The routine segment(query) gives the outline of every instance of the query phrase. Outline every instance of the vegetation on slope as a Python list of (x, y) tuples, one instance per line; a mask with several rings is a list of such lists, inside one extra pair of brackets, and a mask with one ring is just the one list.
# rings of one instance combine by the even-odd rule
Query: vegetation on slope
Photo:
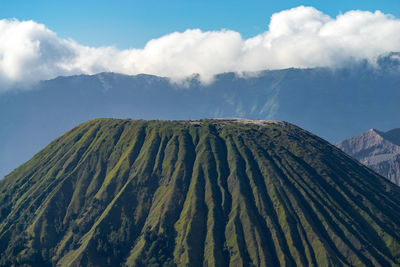
[(106, 119), (98, 119), (80, 125), (56, 140), (0, 182), (0, 265), (63, 266), (204, 266), (275, 266), (279, 265), (328, 266), (395, 266), (400, 264), (400, 189), (363, 166), (323, 140), (295, 126), (285, 123), (241, 123), (232, 120), (172, 121), (141, 121)]

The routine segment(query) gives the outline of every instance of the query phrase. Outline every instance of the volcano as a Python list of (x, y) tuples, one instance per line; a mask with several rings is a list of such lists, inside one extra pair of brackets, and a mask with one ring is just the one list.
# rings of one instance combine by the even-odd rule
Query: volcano
[(97, 119), (80, 125), (60, 137), (0, 181), (0, 266), (247, 266), (398, 266), (400, 262), (400, 188), (361, 164), (324, 140), (294, 125), (285, 122), (238, 119), (208, 119), (192, 121), (160, 121)]

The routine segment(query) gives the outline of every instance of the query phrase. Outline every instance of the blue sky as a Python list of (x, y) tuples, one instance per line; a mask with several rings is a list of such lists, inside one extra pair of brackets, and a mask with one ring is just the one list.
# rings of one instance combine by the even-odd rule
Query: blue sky
[(57, 33), (59, 37), (73, 39), (81, 44), (91, 46), (108, 46), (113, 45), (121, 49), (132, 48), (141, 48), (151, 39), (156, 38), (172, 32), (198, 28), (204, 31), (226, 29), (237, 31), (245, 38), (254, 36), (267, 30), (269, 19), (273, 13), (302, 5), (311, 6), (334, 18), (339, 14), (354, 9), (370, 11), (380, 10), (386, 14), (392, 14), (396, 17), (400, 17), (400, 2), (396, 0), (366, 0), (348, 1), (340, 0), (306, 1), (284, 0), (280, 1), (242, 0), (204, 0), (200, 1), (180, 0), (159, 1), (151, 0), (141, 1), (111, 0), (79, 0), (53, 0), (49, 1), (37, 0), (0, 0), (0, 18), (16, 18), (20, 20), (31, 20), (45, 24), (47, 28)]
[(114, 72), (132, 75), (142, 73), (168, 77), (179, 82), (197, 73), (204, 83), (211, 82), (215, 74), (226, 72), (247, 73), (270, 69), (326, 67), (339, 67), (365, 59), (374, 64), (379, 56), (392, 52), (400, 52), (400, 0), (328, 1), (279, 1), (271, 2), (258, 0), (202, 1), (177, 0), (163, 1), (149, 0), (145, 1), (65, 0), (42, 1), (38, 0), (0, 0), (0, 91), (16, 88), (22, 83), (30, 83), (53, 78), (61, 75), (90, 74), (102, 72)]

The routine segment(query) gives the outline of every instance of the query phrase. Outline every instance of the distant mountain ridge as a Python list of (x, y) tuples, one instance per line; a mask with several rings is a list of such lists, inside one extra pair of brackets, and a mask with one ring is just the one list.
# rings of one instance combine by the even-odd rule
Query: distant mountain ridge
[(400, 262), (400, 188), (369, 169), (324, 140), (290, 123), (273, 121), (258, 121), (239, 119), (215, 119), (176, 121), (160, 121), (97, 119), (79, 125), (55, 140), (29, 160), (0, 181), (0, 266), (105, 266), (272, 266), (398, 266)]
[(386, 132), (380, 132), (379, 131), (380, 135), (384, 136), (384, 138), (392, 142), (392, 143), (397, 145), (400, 146), (400, 128), (396, 128), (391, 130), (390, 130)]
[(216, 76), (212, 84), (203, 84), (194, 76), (179, 84), (171, 83), (169, 79), (145, 74), (133, 76), (109, 73), (63, 77), (41, 82), (29, 90), (21, 91), (12, 91), (0, 94), (0, 177), (6, 174), (30, 157), (46, 144), (67, 130), (82, 122), (99, 117), (173, 120), (221, 117), (245, 117), (253, 119), (272, 119), (292, 122), (334, 143), (372, 127), (380, 129), (388, 129), (400, 125), (400, 117), (392, 114), (400, 114), (400, 63), (395, 54), (380, 58), (377, 66), (371, 66), (366, 62), (339, 69), (320, 68), (308, 69), (291, 69), (264, 71), (243, 76), (233, 73), (225, 73)]
[(340, 142), (336, 145), (346, 153), (357, 159), (362, 163), (374, 170), (378, 173), (400, 186), (400, 127), (386, 132), (382, 132), (374, 129), (372, 129), (362, 134)]

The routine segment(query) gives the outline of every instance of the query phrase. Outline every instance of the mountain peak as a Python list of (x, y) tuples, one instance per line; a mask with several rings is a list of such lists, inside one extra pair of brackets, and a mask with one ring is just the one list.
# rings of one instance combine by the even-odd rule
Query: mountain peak
[(30, 160), (0, 181), (0, 266), (7, 266), (122, 266), (175, 266), (296, 266), (321, 265), (325, 266), (360, 265), (388, 266), (400, 264), (400, 188), (361, 165), (327, 142), (292, 124), (270, 121), (262, 121), (233, 118), (190, 121), (157, 121), (102, 119), (93, 120), (76, 127), (54, 141)]
[(241, 118), (208, 118), (210, 119), (192, 120), (183, 120), (183, 122), (187, 122), (191, 124), (200, 124), (204, 122), (212, 123), (217, 124), (225, 124), (230, 123), (245, 124), (243, 125), (250, 124), (262, 126), (264, 125), (275, 124), (283, 126), (289, 124), (287, 123), (282, 121), (272, 120), (260, 120)]
[(371, 129), (364, 133), (346, 140), (340, 142), (336, 145), (346, 153), (354, 157), (364, 164), (391, 180), (391, 181), (400, 185), (400, 127), (386, 132), (379, 131), (375, 129)]
[(378, 130), (377, 130), (373, 128), (359, 135), (345, 140), (338, 143), (337, 146), (341, 148), (344, 152), (348, 154), (355, 155), (361, 153), (366, 149), (368, 149), (372, 147), (379, 146), (385, 141)]

